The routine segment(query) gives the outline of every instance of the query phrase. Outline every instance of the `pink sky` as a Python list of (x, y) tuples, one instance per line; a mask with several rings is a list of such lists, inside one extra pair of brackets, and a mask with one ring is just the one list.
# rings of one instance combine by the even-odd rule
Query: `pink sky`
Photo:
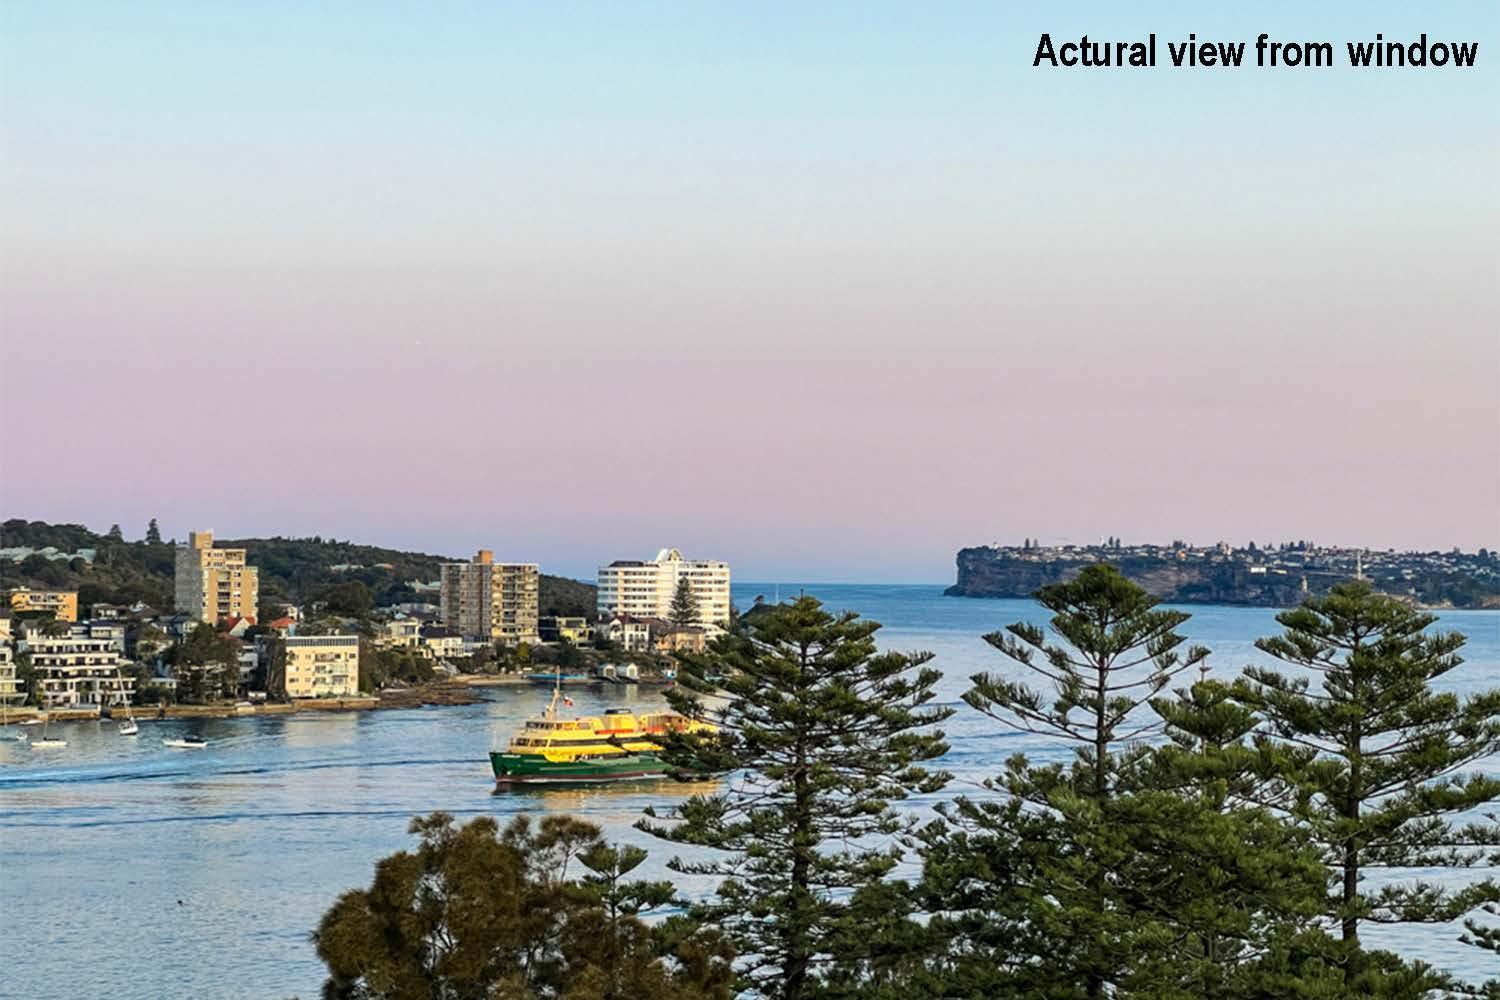
[[(356, 35), (333, 54), (282, 52), (273, 82), (234, 49), (147, 51), (146, 35), (58, 38), (32, 24), (33, 43), (10, 52), (2, 182), (8, 220), (1, 233), (3, 515), (123, 526), (132, 538), (153, 515), (168, 534), (319, 534), (457, 554), (481, 547), (571, 574), (666, 545), (732, 562), (740, 579), (947, 580), (957, 547), (999, 540), (1290, 540), (1418, 548), (1500, 545), (1500, 228), (1495, 71), (1415, 83), (1223, 79), (1196, 93), (1137, 78), (1118, 86), (1049, 82), (954, 41), (915, 58), (912, 81), (841, 91), (818, 75), (826, 51), (790, 53), (753, 83), (709, 61), (657, 81), (639, 66), (623, 98), (602, 97), (560, 66), (532, 68), (522, 102), (505, 60), (463, 51), (441, 64), (383, 64), (375, 39)], [(44, 67), (61, 56), (114, 69), (49, 82)]]

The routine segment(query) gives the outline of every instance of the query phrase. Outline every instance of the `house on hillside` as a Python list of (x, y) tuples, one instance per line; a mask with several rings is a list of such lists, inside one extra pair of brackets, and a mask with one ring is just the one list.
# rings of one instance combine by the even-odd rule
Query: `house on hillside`
[(595, 630), (598, 636), (616, 644), (623, 650), (629, 652), (647, 652), (651, 648), (652, 630), (650, 621), (625, 613), (616, 613), (599, 622)]

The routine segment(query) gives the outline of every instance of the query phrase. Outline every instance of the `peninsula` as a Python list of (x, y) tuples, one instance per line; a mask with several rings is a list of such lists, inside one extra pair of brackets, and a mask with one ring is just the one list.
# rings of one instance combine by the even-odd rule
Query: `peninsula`
[(1029, 539), (1019, 546), (998, 544), (961, 549), (957, 555), (957, 580), (945, 593), (950, 596), (997, 598), (1028, 598), (1043, 586), (1069, 580), (1091, 563), (1110, 563), (1153, 595), (1169, 603), (1187, 604), (1204, 603), (1275, 607), (1293, 606), (1309, 594), (1323, 594), (1334, 582), (1358, 577), (1369, 580), (1378, 590), (1428, 608), (1500, 609), (1500, 553), (1482, 548), (1475, 552), (1404, 552), (1318, 546), (1306, 541), (1236, 547), (1223, 543), (1204, 547), (1176, 541), (1170, 544), (1126, 544), (1113, 537), (1100, 545), (1042, 545)]

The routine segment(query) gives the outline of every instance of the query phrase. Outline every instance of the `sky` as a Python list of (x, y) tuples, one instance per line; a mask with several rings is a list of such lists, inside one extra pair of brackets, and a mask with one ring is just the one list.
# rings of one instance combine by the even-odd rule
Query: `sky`
[[(587, 579), (598, 564), (673, 546), (753, 580), (951, 582), (958, 547), (996, 542), (1309, 540), (1380, 548), (1500, 546), (1500, 5), (1476, 2), (1274, 4), (1214, 13), (1190, 3), (252, 3), (11, 3), (0, 8), (0, 515), (141, 530), (155, 516), (167, 535), (320, 535), (462, 556), (479, 548)], [(1333, 69), (1033, 69), (1038, 37), (1134, 40), (1157, 38), (1328, 40), (1341, 54)], [(1357, 70), (1343, 65), (1343, 41), (1387, 37), (1480, 41), (1476, 68)]]

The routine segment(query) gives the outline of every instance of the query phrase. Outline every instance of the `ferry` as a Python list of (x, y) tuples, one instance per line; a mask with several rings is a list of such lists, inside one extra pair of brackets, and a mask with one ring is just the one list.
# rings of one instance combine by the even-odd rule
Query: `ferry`
[(602, 716), (565, 719), (558, 716), (557, 705), (561, 695), (560, 682), (555, 682), (552, 700), (541, 717), (529, 719), (521, 730), (513, 736), (505, 750), (490, 752), (491, 767), (497, 784), (503, 787), (526, 784), (582, 784), (667, 777), (672, 769), (659, 756), (658, 738), (672, 731), (713, 732), (715, 727), (666, 711), (637, 715), (625, 709), (608, 709)]

